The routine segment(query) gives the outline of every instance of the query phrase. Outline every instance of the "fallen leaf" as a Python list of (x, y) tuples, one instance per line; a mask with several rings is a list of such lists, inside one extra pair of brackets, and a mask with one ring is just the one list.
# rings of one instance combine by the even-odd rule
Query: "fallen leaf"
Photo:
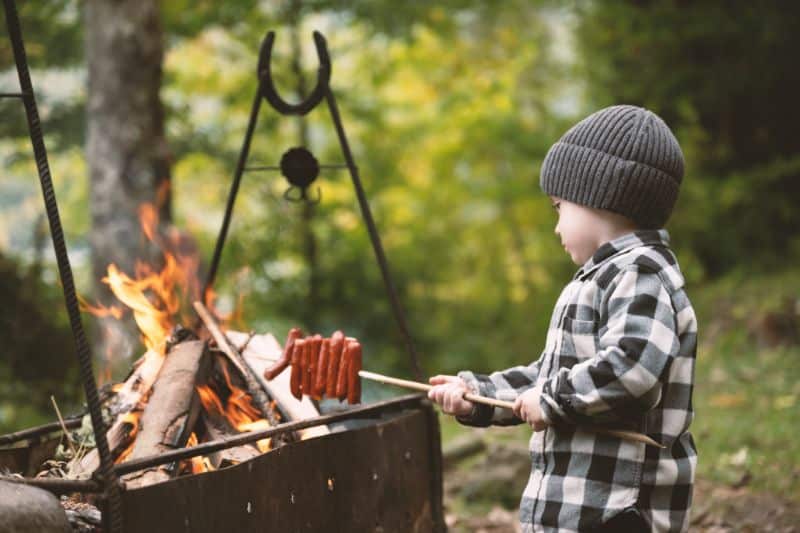
[(746, 395), (739, 393), (722, 393), (711, 397), (709, 402), (711, 406), (725, 408), (737, 407), (743, 405), (746, 401)]

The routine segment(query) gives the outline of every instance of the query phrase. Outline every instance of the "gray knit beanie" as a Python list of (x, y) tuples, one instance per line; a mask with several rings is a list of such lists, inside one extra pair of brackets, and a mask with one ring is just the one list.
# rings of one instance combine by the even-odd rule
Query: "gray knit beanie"
[(630, 217), (640, 228), (653, 229), (662, 227), (668, 219), (676, 201), (684, 170), (683, 154), (677, 141), (669, 128), (660, 117), (648, 110), (630, 105), (616, 105), (595, 112), (572, 127), (549, 150), (543, 162), (540, 177), (540, 186), (545, 193), (582, 205), (611, 211)]

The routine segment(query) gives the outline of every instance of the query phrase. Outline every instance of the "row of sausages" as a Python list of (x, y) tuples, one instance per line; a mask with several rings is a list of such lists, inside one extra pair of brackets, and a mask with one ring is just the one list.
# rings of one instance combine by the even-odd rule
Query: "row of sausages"
[(264, 372), (265, 379), (270, 380), (292, 365), (290, 384), (292, 394), (299, 400), (305, 394), (315, 399), (320, 399), (324, 396), (329, 398), (346, 399), (351, 404), (360, 403), (361, 386), (358, 372), (362, 369), (362, 350), (360, 342), (355, 338), (347, 337), (340, 331), (335, 331), (330, 338), (324, 338), (319, 334), (303, 337), (303, 332), (298, 328), (292, 328), (288, 335), (281, 358)]

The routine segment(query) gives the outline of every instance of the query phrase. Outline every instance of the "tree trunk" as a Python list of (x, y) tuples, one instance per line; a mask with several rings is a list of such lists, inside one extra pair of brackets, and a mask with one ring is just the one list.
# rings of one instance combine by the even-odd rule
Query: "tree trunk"
[[(163, 36), (159, 18), (158, 3), (154, 0), (87, 0), (86, 5), (88, 80), (88, 127), (87, 156), (90, 172), (91, 247), (93, 272), (96, 283), (96, 293), (100, 301), (109, 302), (111, 294), (100, 282), (110, 261), (116, 263), (124, 272), (132, 274), (136, 259), (153, 259), (154, 249), (146, 244), (138, 222), (137, 209), (143, 201), (158, 205), (162, 223), (170, 221), (169, 172), (169, 153), (164, 134), (164, 115), (159, 93), (162, 77)], [(112, 354), (116, 358), (130, 355), (137, 342), (132, 326), (119, 333), (119, 338), (102, 340), (101, 354)]]

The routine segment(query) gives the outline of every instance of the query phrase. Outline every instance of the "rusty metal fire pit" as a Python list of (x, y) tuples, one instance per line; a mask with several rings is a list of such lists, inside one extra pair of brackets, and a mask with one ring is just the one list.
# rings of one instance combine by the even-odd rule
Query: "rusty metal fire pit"
[[(442, 473), (440, 435), (437, 415), (424, 395), (409, 395), (252, 431), (117, 464), (112, 463), (90, 352), (82, 324), (30, 76), (15, 1), (3, 0), (8, 30), (22, 92), (0, 94), (0, 98), (20, 98), (25, 110), (65, 299), (99, 457), (99, 466), (88, 480), (0, 476), (2, 480), (38, 486), (57, 494), (81, 493), (98, 495), (104, 531), (191, 532), (242, 531), (339, 531), (346, 532), (375, 531), (427, 532), (445, 530), (442, 508)], [(258, 69), (258, 87), (205, 287), (213, 284), (243, 172), (254, 170), (280, 170), (290, 183), (286, 200), (314, 202), (305, 193), (321, 168), (348, 168), (390, 302), (416, 377), (422, 377), (404, 313), (396, 294), (380, 239), (348, 144), (330, 84), (331, 66), (324, 36), (313, 32), (320, 63), (317, 85), (306, 101), (289, 105), (276, 93), (269, 64), (274, 36), (270, 31), (262, 43)], [(304, 146), (286, 151), (279, 167), (247, 167), (250, 144), (262, 99), (283, 115), (305, 115), (324, 100), (329, 108), (346, 164), (320, 165)], [(198, 456), (326, 424), (330, 433), (305, 440), (296, 440), (229, 467), (126, 490), (120, 479), (125, 474)], [(55, 443), (53, 432), (81, 425), (80, 417), (0, 436), (0, 468), (35, 475), (37, 462), (53, 453)]]
[[(120, 491), (124, 531), (171, 532), (179, 531), (206, 532), (233, 531), (246, 532), (333, 531), (352, 532), (369, 531), (428, 532), (445, 530), (442, 511), (442, 469), (438, 417), (429, 401), (422, 395), (409, 395), (310, 419), (287, 423), (262, 431), (254, 432), (115, 466), (117, 476), (149, 466), (171, 462), (287, 432), (327, 423), (331, 434), (291, 443), (234, 466), (211, 472), (185, 476), (137, 489)], [(42, 479), (26, 479), (27, 483), (45, 488), (57, 494), (75, 492), (101, 492), (102, 488), (97, 482)], [(42, 443), (0, 451), (0, 468), (19, 467), (19, 456), (51, 441), (46, 439)]]

